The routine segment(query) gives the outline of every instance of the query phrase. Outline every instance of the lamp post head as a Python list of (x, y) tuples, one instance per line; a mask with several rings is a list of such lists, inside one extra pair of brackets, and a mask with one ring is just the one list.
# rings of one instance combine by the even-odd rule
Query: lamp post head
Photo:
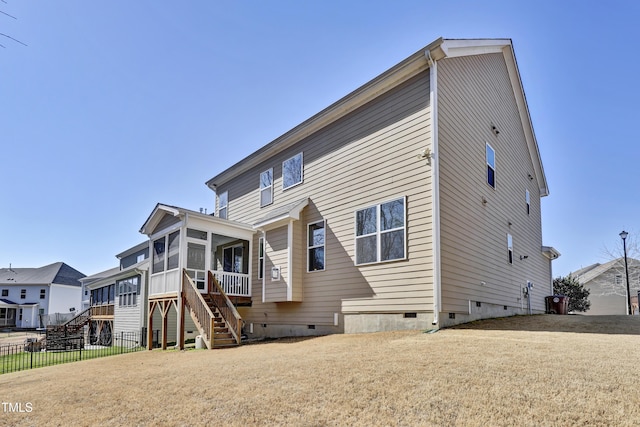
[(622, 239), (625, 240), (627, 238), (628, 234), (629, 233), (623, 230), (620, 234), (619, 234)]

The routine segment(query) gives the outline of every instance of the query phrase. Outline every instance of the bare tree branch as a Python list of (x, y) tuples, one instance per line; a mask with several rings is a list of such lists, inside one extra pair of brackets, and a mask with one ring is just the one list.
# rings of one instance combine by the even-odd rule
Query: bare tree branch
[(29, 46), (28, 45), (10, 36), (3, 33), (0, 33), (0, 36), (3, 36), (8, 38), (12, 40), (25, 46)]

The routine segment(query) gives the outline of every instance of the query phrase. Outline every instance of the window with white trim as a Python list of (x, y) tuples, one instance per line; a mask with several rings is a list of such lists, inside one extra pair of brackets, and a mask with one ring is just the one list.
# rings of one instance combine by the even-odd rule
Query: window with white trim
[(9, 294), (9, 290), (7, 289), (3, 289), (1, 295), (3, 297), (7, 297)]
[(137, 296), (140, 295), (140, 276), (134, 276), (132, 277), (116, 281), (116, 284), (118, 295), (119, 306), (123, 307), (128, 306), (137, 306)]
[(406, 225), (405, 198), (403, 197), (388, 202), (356, 211), (356, 265), (404, 259), (406, 255)]
[(303, 155), (304, 154), (300, 153), (286, 160), (282, 164), (283, 190), (294, 186), (300, 184), (303, 180)]
[(487, 182), (491, 187), (495, 188), (495, 152), (493, 148), (486, 142), (486, 153), (487, 175)]
[(513, 242), (512, 235), (508, 233), (507, 234), (507, 242), (508, 256), (508, 260), (509, 264), (513, 264)]
[(263, 280), (264, 276), (265, 267), (264, 248), (264, 238), (260, 236), (259, 240), (258, 257), (258, 278)]
[(40, 299), (46, 299), (46, 289), (44, 288), (40, 290)]
[(21, 289), (20, 299), (26, 299), (26, 289)]
[(530, 194), (529, 190), (526, 190), (525, 198), (526, 200), (526, 212), (528, 216), (530, 213)]
[(315, 271), (321, 271), (325, 269), (325, 221), (323, 220), (315, 223), (308, 224), (308, 261), (307, 265), (308, 267), (307, 272)]
[(218, 217), (223, 219), (227, 219), (228, 217), (228, 192), (222, 192), (218, 197)]
[(273, 203), (273, 167), (260, 174), (260, 207), (264, 207)]

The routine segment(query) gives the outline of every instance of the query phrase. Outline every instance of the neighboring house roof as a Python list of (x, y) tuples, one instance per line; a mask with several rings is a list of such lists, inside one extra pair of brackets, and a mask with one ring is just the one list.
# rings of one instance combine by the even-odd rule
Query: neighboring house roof
[[(574, 277), (581, 283), (587, 283), (605, 273), (615, 267), (624, 266), (624, 258), (622, 257), (610, 261), (604, 264), (597, 263), (570, 274)], [(631, 258), (627, 258), (628, 266), (636, 268), (640, 266), (640, 260)]]
[(215, 191), (217, 186), (225, 183), (256, 166), (264, 161), (350, 113), (430, 67), (430, 61), (437, 61), (447, 58), (492, 53), (501, 53), (505, 56), (513, 90), (535, 174), (535, 178), (540, 190), (540, 196), (549, 195), (548, 187), (524, 92), (515, 57), (510, 39), (447, 39), (439, 38), (419, 51), (289, 131), (207, 181), (206, 185)]
[(110, 284), (117, 280), (131, 276), (131, 273), (137, 271), (148, 271), (150, 261), (148, 258), (140, 262), (132, 265), (124, 269), (120, 269), (119, 267), (113, 268), (93, 275), (90, 281), (85, 283), (85, 287), (90, 290), (93, 289), (98, 288), (106, 284)]
[(121, 253), (116, 255), (116, 258), (121, 259), (125, 257), (148, 248), (149, 244), (148, 240), (146, 240), (142, 242), (133, 247), (126, 250)]
[(58, 284), (76, 286), (81, 286), (80, 279), (86, 276), (63, 262), (57, 262), (46, 266), (37, 268), (4, 268), (0, 269), (0, 284), (4, 284), (39, 285)]

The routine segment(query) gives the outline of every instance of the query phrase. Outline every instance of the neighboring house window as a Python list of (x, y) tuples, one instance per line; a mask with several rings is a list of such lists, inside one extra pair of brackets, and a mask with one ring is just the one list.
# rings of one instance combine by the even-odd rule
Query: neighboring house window
[(308, 271), (320, 271), (325, 269), (325, 220), (308, 225)]
[(22, 321), (23, 319), (23, 310), (21, 307), (19, 310), (19, 319), (17, 320)]
[(143, 254), (139, 254), (136, 259), (136, 263), (139, 263), (145, 260), (145, 255)]
[[(180, 232), (176, 231), (153, 242), (153, 260), (152, 273), (156, 273), (177, 268), (179, 265), (179, 246), (180, 240), (179, 238)], [(167, 261), (165, 267), (165, 257)]]
[(40, 299), (45, 299), (46, 297), (46, 289), (41, 289), (40, 292)]
[(356, 265), (401, 259), (405, 259), (405, 197), (388, 202), (356, 211)]
[(9, 293), (8, 289), (4, 289), (3, 288), (2, 293), (1, 295), (4, 297), (6, 297), (10, 294)]
[(273, 201), (273, 168), (272, 168), (260, 174), (260, 206), (262, 207), (271, 204)]
[(526, 212), (528, 216), (530, 213), (530, 194), (529, 190), (526, 190), (525, 199), (526, 197)]
[(491, 187), (495, 188), (495, 152), (493, 148), (486, 142), (486, 153), (487, 175), (487, 182)]
[(621, 285), (622, 283), (622, 275), (616, 275), (615, 278), (615, 285)]
[(301, 183), (303, 179), (303, 156), (301, 152), (293, 157), (283, 162), (282, 166), (283, 186), (283, 190), (291, 187)]
[(21, 289), (21, 293), (20, 298), (22, 299), (26, 299), (26, 289)]
[(512, 236), (511, 234), (507, 234), (507, 238), (508, 256), (508, 260), (509, 264), (513, 264), (513, 241)]
[(258, 278), (263, 280), (264, 276), (265, 265), (264, 252), (264, 238), (260, 236), (259, 240), (258, 261)]
[(227, 219), (228, 217), (228, 192), (222, 192), (218, 197), (218, 217), (223, 219)]
[(140, 276), (135, 276), (126, 279), (120, 280), (116, 282), (117, 290), (118, 294), (119, 306), (123, 307), (126, 306), (135, 306), (137, 303), (137, 297), (140, 293)]
[(42, 315), (46, 314), (45, 313), (45, 310), (42, 308), (39, 309), (39, 314)]

